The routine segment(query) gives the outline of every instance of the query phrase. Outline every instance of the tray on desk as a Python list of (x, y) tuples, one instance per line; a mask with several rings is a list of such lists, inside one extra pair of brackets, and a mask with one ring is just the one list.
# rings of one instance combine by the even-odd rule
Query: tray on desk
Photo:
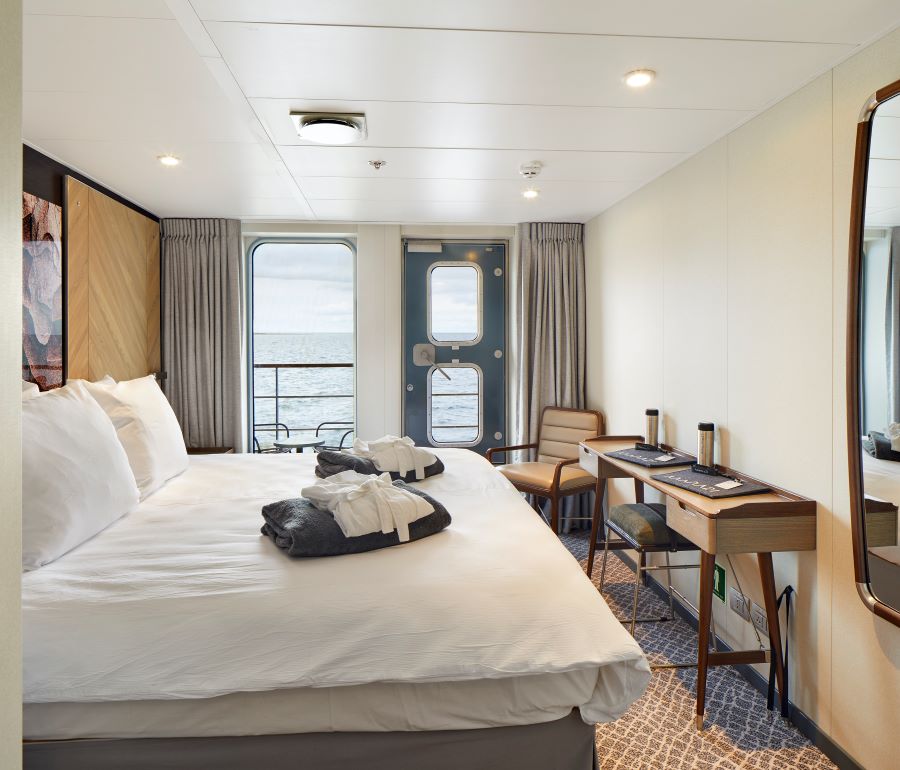
[(669, 455), (665, 450), (660, 449), (654, 450), (639, 449), (632, 447), (624, 449), (605, 453), (606, 456), (632, 463), (645, 467), (662, 468), (689, 465), (695, 462), (695, 458), (688, 456), (675, 456), (672, 460), (664, 461), (657, 461), (653, 458)]
[(717, 484), (732, 481), (731, 477), (720, 475), (712, 475), (696, 472), (689, 468), (685, 468), (652, 476), (651, 478), (701, 495), (708, 498), (716, 499), (765, 493), (772, 489), (768, 486), (755, 482), (742, 480), (740, 486), (729, 489), (717, 488)]

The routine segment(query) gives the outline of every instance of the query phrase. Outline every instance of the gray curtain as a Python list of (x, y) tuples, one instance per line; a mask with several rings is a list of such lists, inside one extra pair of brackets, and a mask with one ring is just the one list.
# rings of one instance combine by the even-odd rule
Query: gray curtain
[(233, 447), (237, 452), (242, 445), (243, 428), (241, 395), (242, 287), (240, 221), (225, 219), (163, 219), (161, 225), (164, 302), (164, 352), (165, 390), (181, 425), (188, 447)]
[[(514, 336), (516, 347), (516, 379), (515, 408), (516, 444), (536, 441), (542, 408), (547, 405), (576, 408), (585, 408), (585, 306), (583, 225), (567, 223), (523, 223), (518, 226), (518, 258), (514, 273), (515, 309)], [(572, 517), (589, 516), (592, 494), (565, 499), (560, 513), (564, 532), (573, 528)]]
[(894, 227), (891, 232), (888, 268), (887, 294), (885, 308), (885, 327), (886, 363), (888, 383), (888, 406), (890, 422), (900, 422), (900, 227)]
[(579, 408), (585, 407), (585, 306), (583, 224), (562, 223), (522, 223), (518, 230), (518, 261), (515, 283), (517, 314), (515, 333), (517, 352), (517, 424), (519, 437), (525, 444), (536, 438), (542, 408), (546, 405)]

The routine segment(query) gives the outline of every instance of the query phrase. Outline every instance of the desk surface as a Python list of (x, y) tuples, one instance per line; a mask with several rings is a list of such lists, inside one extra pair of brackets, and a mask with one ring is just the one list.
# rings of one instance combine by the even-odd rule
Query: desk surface
[[(638, 436), (610, 436), (591, 439), (581, 442), (582, 450), (597, 455), (599, 463), (605, 463), (616, 472), (601, 474), (608, 477), (632, 477), (676, 500), (684, 506), (709, 518), (736, 518), (789, 515), (794, 516), (816, 516), (816, 502), (763, 482), (774, 491), (760, 494), (716, 499), (706, 497), (652, 478), (652, 476), (676, 470), (679, 466), (649, 468), (615, 458), (605, 456), (605, 453), (633, 447), (636, 440), (643, 440)], [(728, 475), (750, 480), (750, 477), (728, 469)], [(679, 450), (663, 445), (664, 450), (685, 454)]]

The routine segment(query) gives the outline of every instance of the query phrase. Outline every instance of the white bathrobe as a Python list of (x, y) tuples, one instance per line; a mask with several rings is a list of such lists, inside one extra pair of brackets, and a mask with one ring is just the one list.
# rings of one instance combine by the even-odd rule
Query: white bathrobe
[(436, 462), (436, 456), (422, 447), (417, 447), (411, 438), (388, 435), (370, 442), (366, 442), (358, 438), (354, 440), (352, 453), (371, 460), (380, 472), (398, 472), (403, 476), (414, 469), (417, 481), (425, 478), (424, 468)]
[(301, 490), (301, 494), (319, 508), (330, 511), (346, 537), (354, 537), (380, 531), (385, 534), (397, 531), (400, 542), (409, 541), (409, 525), (434, 511), (433, 506), (419, 496), (393, 486), (389, 473), (384, 473), (379, 476), (363, 475), (349, 469), (329, 477)]

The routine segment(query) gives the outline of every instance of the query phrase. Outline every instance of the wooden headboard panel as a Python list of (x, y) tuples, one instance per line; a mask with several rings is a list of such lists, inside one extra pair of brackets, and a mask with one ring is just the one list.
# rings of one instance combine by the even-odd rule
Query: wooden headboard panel
[(137, 378), (160, 370), (160, 237), (159, 224), (77, 180), (66, 177), (67, 307), (67, 377), (95, 380), (108, 374), (118, 380)]

